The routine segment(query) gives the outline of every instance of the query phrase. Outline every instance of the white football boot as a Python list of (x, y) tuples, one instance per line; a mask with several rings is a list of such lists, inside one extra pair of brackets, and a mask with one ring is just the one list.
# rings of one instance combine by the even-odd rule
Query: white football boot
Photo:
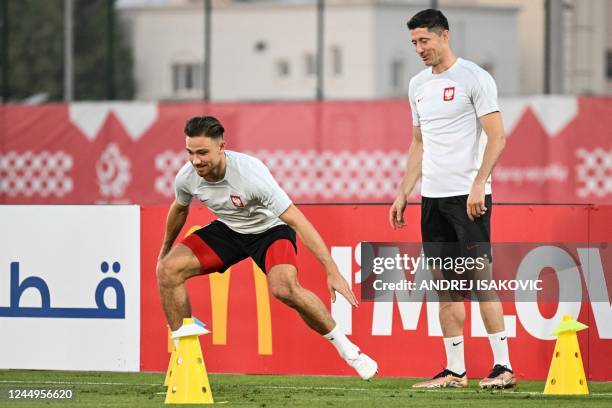
[(345, 359), (350, 366), (354, 368), (359, 375), (363, 380), (368, 380), (372, 378), (377, 374), (378, 370), (378, 364), (371, 358), (364, 353), (358, 352), (357, 358), (347, 358)]

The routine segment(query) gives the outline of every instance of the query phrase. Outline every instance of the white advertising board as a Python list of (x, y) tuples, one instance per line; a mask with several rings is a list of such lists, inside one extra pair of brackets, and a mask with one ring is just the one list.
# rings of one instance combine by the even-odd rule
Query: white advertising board
[(0, 368), (83, 370), (138, 371), (140, 359), (140, 211), (138, 206), (8, 206), (0, 206), (0, 337)]

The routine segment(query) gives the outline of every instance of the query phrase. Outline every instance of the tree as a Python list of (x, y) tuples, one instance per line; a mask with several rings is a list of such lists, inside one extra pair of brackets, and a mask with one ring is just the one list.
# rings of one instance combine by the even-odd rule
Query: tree
[[(18, 102), (35, 94), (46, 94), (48, 101), (60, 101), (64, 99), (63, 91), (64, 71), (64, 0), (0, 0), (7, 2), (8, 40), (8, 72), (9, 100)], [(132, 72), (132, 54), (122, 26), (115, 23), (112, 36), (113, 48), (112, 58), (114, 75), (109, 76), (108, 29), (109, 25), (108, 10), (112, 12), (112, 23), (117, 21), (114, 0), (74, 0), (74, 51), (74, 100), (82, 100), (131, 99), (134, 93), (134, 82)], [(112, 93), (107, 84), (108, 78), (112, 78)]]

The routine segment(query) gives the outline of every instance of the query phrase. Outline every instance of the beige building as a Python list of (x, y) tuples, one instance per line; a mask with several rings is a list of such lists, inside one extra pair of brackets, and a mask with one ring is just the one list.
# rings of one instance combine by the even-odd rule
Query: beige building
[[(316, 0), (247, 1), (213, 0), (211, 32), (211, 99), (219, 100), (313, 99), (316, 89)], [(409, 78), (423, 68), (414, 53), (405, 24), (411, 15), (428, 6), (429, 1), (389, 0), (327, 0), (325, 15), (324, 90), (327, 99), (362, 99), (404, 96)], [(545, 0), (440, 0), (439, 5), (450, 20), (452, 45), (457, 54), (484, 66), (495, 76), (501, 95), (540, 94), (545, 92)], [(121, 17), (128, 26), (135, 53), (136, 98), (142, 100), (166, 100), (199, 99), (203, 95), (204, 21), (203, 0), (119, 0)], [(551, 39), (559, 62), (551, 65), (559, 77), (556, 93), (601, 95), (612, 93), (612, 31), (604, 22), (612, 20), (612, 0), (553, 0), (561, 3), (561, 16), (555, 27), (561, 35)]]
[[(218, 101), (292, 99), (313, 99), (316, 91), (316, 1), (213, 2), (211, 33), (211, 98)], [(327, 99), (362, 99), (400, 97), (406, 95), (409, 78), (423, 68), (413, 49), (405, 22), (424, 6), (399, 1), (361, 0), (328, 0), (325, 12), (324, 92)], [(145, 1), (140, 5), (121, 3), (121, 15), (131, 34), (135, 57), (136, 98), (142, 100), (173, 100), (201, 98), (204, 46), (204, 16), (202, 0)], [(450, 6), (444, 10), (452, 24), (452, 42), (457, 54), (484, 66), (496, 77), (500, 94), (511, 95), (520, 93), (519, 51), (516, 7)]]

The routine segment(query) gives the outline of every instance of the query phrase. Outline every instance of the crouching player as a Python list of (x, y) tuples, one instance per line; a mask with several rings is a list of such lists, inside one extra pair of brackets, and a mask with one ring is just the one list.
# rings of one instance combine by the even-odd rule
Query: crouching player
[[(188, 119), (184, 130), (189, 161), (178, 172), (175, 183), (176, 198), (168, 213), (165, 235), (157, 264), (157, 279), (163, 308), (169, 325), (175, 337), (194, 329), (181, 325), (183, 318), (192, 316), (185, 281), (190, 277), (221, 271), (250, 256), (266, 275), (271, 293), (282, 302), (297, 311), (306, 324), (333, 344), (342, 358), (365, 380), (372, 378), (377, 372), (377, 363), (366, 355), (341, 332), (323, 303), (315, 294), (300, 286), (297, 276), (296, 247), (296, 232), (304, 244), (317, 258), (327, 273), (327, 284), (333, 302), (337, 291), (354, 306), (358, 306), (356, 298), (346, 281), (339, 272), (321, 236), (280, 187), (264, 164), (259, 160), (246, 154), (225, 150), (224, 128), (216, 118), (207, 116)], [(194, 196), (217, 216), (217, 220), (191, 234), (173, 248), (171, 248), (187, 218), (190, 202)]]

